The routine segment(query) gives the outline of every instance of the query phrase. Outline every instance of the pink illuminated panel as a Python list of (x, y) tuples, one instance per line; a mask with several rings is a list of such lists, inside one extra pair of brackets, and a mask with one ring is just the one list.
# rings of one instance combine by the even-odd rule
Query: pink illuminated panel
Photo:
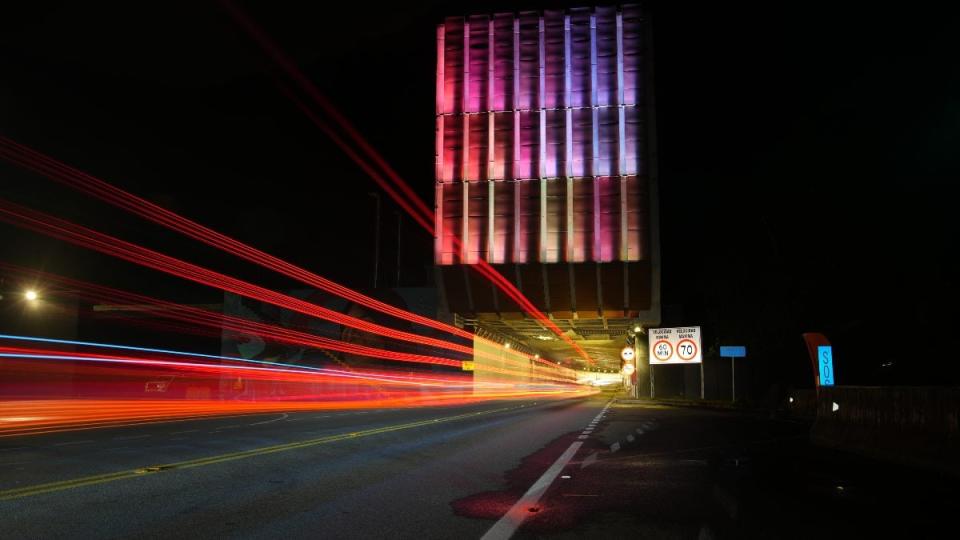
[(436, 263), (446, 265), (487, 261), (493, 263), (530, 263), (638, 261), (647, 258), (647, 196), (644, 157), (642, 18), (638, 7), (627, 5), (448, 18), (437, 30), (437, 222)]

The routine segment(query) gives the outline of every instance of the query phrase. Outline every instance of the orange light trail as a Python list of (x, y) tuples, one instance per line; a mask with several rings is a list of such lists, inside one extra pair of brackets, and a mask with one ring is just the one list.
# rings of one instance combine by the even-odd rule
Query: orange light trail
[[(157, 355), (145, 357), (18, 347), (0, 346), (0, 400), (0, 437), (102, 427), (122, 424), (166, 421), (194, 417), (312, 410), (438, 406), (459, 405), (483, 401), (518, 399), (562, 399), (589, 395), (595, 391), (574, 384), (504, 381), (477, 382), (467, 375), (409, 374), (368, 370), (349, 372), (319, 368), (228, 363), (217, 364), (205, 361)], [(190, 391), (207, 393), (203, 399), (190, 399)], [(168, 387), (175, 385), (187, 394), (182, 398)], [(151, 383), (154, 395), (166, 394), (163, 399), (151, 398)], [(168, 386), (156, 389), (164, 380)]]

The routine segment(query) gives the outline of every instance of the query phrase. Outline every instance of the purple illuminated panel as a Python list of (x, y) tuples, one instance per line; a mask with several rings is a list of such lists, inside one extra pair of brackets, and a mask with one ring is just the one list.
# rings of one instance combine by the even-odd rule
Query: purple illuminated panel
[(627, 5), (448, 18), (437, 30), (437, 223), (436, 262), (442, 265), (471, 264), (484, 260), (493, 263), (542, 263), (637, 261), (648, 260), (649, 205), (644, 148), (642, 20), (638, 6)]

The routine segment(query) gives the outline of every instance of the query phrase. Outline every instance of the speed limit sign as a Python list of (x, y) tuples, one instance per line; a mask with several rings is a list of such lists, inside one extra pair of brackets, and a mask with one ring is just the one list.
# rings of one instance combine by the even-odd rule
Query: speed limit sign
[(691, 339), (686, 338), (679, 341), (677, 348), (677, 353), (680, 358), (685, 361), (690, 361), (694, 359), (699, 351), (699, 346)]
[(702, 362), (700, 326), (664, 328), (649, 328), (650, 346), (650, 364), (693, 364)]
[(658, 362), (668, 362), (673, 355), (673, 347), (668, 340), (660, 340), (655, 343), (653, 347), (653, 358), (654, 356)]

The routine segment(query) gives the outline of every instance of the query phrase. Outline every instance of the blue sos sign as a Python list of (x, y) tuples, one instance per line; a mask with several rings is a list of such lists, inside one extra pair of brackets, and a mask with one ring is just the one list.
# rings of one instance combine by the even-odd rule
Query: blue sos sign
[(834, 374), (832, 356), (832, 346), (818, 346), (818, 354), (817, 352), (820, 385), (825, 386), (834, 386)]

